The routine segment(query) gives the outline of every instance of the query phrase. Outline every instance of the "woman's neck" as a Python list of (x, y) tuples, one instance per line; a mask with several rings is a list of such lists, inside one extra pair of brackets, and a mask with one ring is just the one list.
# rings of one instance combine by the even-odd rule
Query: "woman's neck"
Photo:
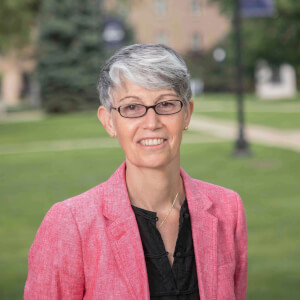
[(182, 180), (180, 174), (180, 167), (179, 162), (160, 169), (144, 168), (137, 167), (126, 161), (126, 181), (129, 197), (132, 204), (141, 208), (152, 211), (164, 211), (169, 209), (172, 204), (177, 193), (179, 193), (174, 207), (178, 207), (180, 208), (185, 198), (185, 194)]

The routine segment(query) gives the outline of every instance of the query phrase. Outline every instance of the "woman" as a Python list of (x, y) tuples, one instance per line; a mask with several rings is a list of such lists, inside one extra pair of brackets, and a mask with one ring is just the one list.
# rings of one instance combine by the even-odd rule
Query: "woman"
[(110, 136), (117, 137), (126, 157), (125, 161), (109, 180), (80, 195), (54, 205), (43, 220), (29, 254), (29, 268), (25, 291), (25, 299), (194, 299), (208, 300), (213, 299), (245, 299), (247, 275), (247, 241), (245, 215), (240, 197), (233, 191), (191, 178), (180, 168), (180, 148), (183, 130), (187, 130), (193, 109), (188, 71), (181, 57), (170, 48), (162, 45), (136, 44), (122, 49), (109, 59), (101, 72), (99, 89), (102, 105), (98, 111), (98, 117)]

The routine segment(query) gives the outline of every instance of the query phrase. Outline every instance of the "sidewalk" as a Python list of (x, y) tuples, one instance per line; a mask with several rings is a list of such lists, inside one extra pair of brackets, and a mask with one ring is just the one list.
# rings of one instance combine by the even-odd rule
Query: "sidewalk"
[(43, 111), (39, 110), (34, 110), (36, 111), (15, 112), (11, 112), (9, 113), (3, 112), (5, 113), (0, 114), (0, 123), (9, 123), (26, 122), (30, 122), (43, 120), (45, 118), (45, 114)]
[[(300, 130), (281, 130), (263, 126), (253, 125), (246, 125), (245, 131), (245, 135), (248, 141), (260, 144), (292, 150), (300, 153)], [(212, 135), (212, 136), (229, 140), (234, 140), (237, 138), (238, 132), (237, 134), (238, 129), (237, 122), (230, 121), (226, 120), (221, 120), (213, 118), (201, 116), (193, 116), (189, 128), (192, 130), (198, 131), (203, 133)]]

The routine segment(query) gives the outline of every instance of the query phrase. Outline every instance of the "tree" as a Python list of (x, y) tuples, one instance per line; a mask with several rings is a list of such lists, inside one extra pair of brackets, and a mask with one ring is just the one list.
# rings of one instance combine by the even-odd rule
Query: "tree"
[(81, 105), (86, 104), (98, 103), (97, 96), (95, 92), (96, 82), (104, 54), (101, 45), (101, 18), (99, 6), (99, 1), (93, 0), (63, 1), (59, 0), (44, 0), (42, 4), (40, 18), (40, 33), (39, 46), (40, 48), (38, 72), (41, 86), (42, 102), (47, 111), (52, 112), (60, 112), (79, 109)]
[[(190, 52), (186, 54), (184, 58), (186, 62), (192, 78), (198, 78), (204, 81), (204, 88), (206, 92), (228, 92), (234, 90), (234, 65), (231, 58), (227, 58), (221, 62), (217, 62), (214, 58), (213, 54), (214, 48), (205, 52)], [(225, 45), (221, 42), (217, 46), (224, 49)]]
[[(23, 75), (26, 73), (31, 72), (34, 67), (34, 49), (33, 45), (35, 41), (36, 24), (37, 14), (39, 6), (39, 0), (2, 0), (0, 7), (0, 60), (1, 102), (3, 101), (6, 105), (14, 105), (17, 103), (23, 87)], [(12, 81), (14, 82), (14, 90), (11, 91), (10, 85), (6, 84)]]
[[(243, 30), (244, 60), (246, 71), (253, 73), (256, 63), (260, 59), (265, 59), (272, 65), (277, 66), (283, 63), (291, 63), (299, 72), (300, 64), (300, 21), (300, 2), (292, 0), (276, 0), (276, 16), (269, 18), (244, 19)], [(211, 0), (211, 2), (218, 3), (222, 11), (232, 18), (235, 0)]]
[(21, 48), (29, 42), (31, 30), (36, 24), (36, 18), (40, 0), (20, 0), (16, 1), (12, 0), (1, 0), (0, 15), (0, 50), (1, 54), (6, 53), (12, 49)]
[[(82, 0), (72, 1), (50, 0), (43, 0), (41, 9), (40, 20), (40, 48), (38, 72), (41, 85), (42, 102), (48, 112), (64, 112), (89, 107), (94, 107), (99, 105), (96, 87), (100, 69), (107, 57), (111, 54), (103, 44), (102, 39), (102, 26), (105, 15), (99, 7), (100, 0)], [(130, 30), (124, 32), (130, 36)], [(125, 34), (125, 41), (127, 37)]]

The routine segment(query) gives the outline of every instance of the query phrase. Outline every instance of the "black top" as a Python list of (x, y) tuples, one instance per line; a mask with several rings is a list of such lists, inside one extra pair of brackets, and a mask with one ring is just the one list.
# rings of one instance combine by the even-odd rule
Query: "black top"
[(168, 252), (166, 252), (164, 244), (159, 231), (156, 227), (156, 223), (158, 219), (156, 212), (146, 210), (133, 206), (132, 207), (135, 214), (143, 246), (147, 270), (151, 300), (200, 300), (198, 286), (197, 275), (194, 251), (191, 226), (187, 200), (185, 200), (180, 211), (179, 226), (179, 230), (174, 253), (174, 261), (171, 268), (168, 258)]

